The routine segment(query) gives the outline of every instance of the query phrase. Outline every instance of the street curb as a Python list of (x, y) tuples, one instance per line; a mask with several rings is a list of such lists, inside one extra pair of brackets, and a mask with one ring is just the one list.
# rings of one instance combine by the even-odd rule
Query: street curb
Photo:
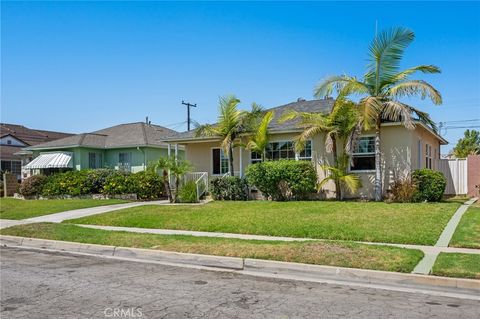
[(230, 257), (196, 254), (133, 248), (99, 245), (21, 237), (0, 235), (0, 245), (10, 247), (21, 247), (73, 253), (78, 253), (111, 257), (130, 260), (159, 262), (179, 266), (199, 266), (216, 270), (240, 271), (241, 273), (258, 275), (268, 277), (276, 276), (293, 277), (299, 280), (312, 281), (333, 281), (349, 283), (395, 286), (401, 288), (425, 289), (435, 291), (452, 290), (456, 292), (476, 295), (480, 295), (480, 280), (441, 277), (415, 274), (351, 268), (296, 263), (234, 257)]

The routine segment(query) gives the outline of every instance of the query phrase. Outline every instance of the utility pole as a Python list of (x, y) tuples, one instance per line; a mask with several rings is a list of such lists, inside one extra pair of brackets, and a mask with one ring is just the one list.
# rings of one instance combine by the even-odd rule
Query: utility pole
[(193, 104), (186, 102), (185, 103), (182, 99), (182, 105), (186, 105), (187, 107), (187, 130), (190, 131), (191, 120), (190, 115), (190, 107), (197, 107), (197, 103)]

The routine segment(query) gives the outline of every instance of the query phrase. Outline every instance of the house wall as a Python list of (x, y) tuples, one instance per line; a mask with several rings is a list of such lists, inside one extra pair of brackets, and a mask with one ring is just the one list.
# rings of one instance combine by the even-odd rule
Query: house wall
[[(33, 151), (33, 157), (37, 157), (41, 153), (60, 151), (67, 151), (73, 153), (73, 166), (75, 170), (88, 169), (89, 168), (89, 153), (93, 152), (98, 154), (102, 154), (102, 158), (103, 162), (100, 166), (109, 168), (118, 169), (119, 155), (121, 153), (131, 153), (131, 172), (135, 173), (144, 170), (148, 163), (156, 161), (161, 157), (166, 157), (168, 153), (166, 148), (153, 148), (149, 147), (133, 148), (105, 149), (83, 148), (78, 147), (76, 148), (68, 148), (51, 150)], [(184, 157), (184, 151), (179, 149), (178, 154), (180, 158)]]
[(440, 141), (424, 128), (420, 126), (416, 126), (415, 130), (411, 131), (412, 133), (412, 170), (422, 168), (426, 168), (426, 158), (425, 160), (426, 152), (426, 144), (430, 145), (432, 148), (432, 169), (438, 169), (438, 161), (440, 158)]
[[(390, 186), (396, 178), (400, 178), (409, 174), (411, 170), (416, 169), (418, 164), (416, 160), (418, 153), (416, 149), (418, 140), (421, 140), (422, 153), (421, 164), (425, 167), (425, 162), (424, 153), (425, 143), (432, 145), (432, 152), (438, 154), (439, 152), (439, 141), (431, 133), (418, 126), (415, 130), (408, 130), (401, 126), (384, 126), (381, 131), (382, 173), (383, 186), (385, 194), (388, 191)], [(195, 171), (205, 171), (212, 177), (212, 148), (219, 147), (220, 142), (200, 142), (186, 144), (186, 159), (193, 163)], [(333, 155), (326, 152), (325, 145), (325, 134), (319, 134), (312, 139), (312, 160), (315, 164), (319, 180), (323, 179), (325, 174), (320, 165), (333, 165)], [(363, 185), (361, 189), (355, 194), (345, 194), (346, 197), (358, 197), (373, 198), (374, 194), (374, 186), (375, 170), (370, 171), (354, 172), (359, 175)], [(270, 142), (292, 140), (299, 133), (290, 133), (286, 134), (273, 134), (270, 138)], [(333, 197), (335, 188), (333, 182), (329, 182), (324, 188), (325, 195), (328, 197)], [(250, 163), (250, 152), (243, 149), (242, 154), (244, 170)], [(239, 172), (239, 148), (234, 148), (234, 171)], [(340, 155), (344, 147), (342, 143), (338, 143), (338, 152)], [(364, 135), (374, 135), (374, 131), (368, 131), (361, 134)]]

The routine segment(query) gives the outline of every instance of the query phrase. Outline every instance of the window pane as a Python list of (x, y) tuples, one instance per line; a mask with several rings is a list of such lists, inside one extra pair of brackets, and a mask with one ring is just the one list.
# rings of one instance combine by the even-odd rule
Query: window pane
[(360, 137), (357, 142), (354, 149), (354, 153), (374, 153), (375, 149), (375, 137), (371, 136), (367, 137)]
[(373, 155), (371, 156), (353, 156), (353, 164), (351, 168), (352, 171), (361, 170), (374, 170), (375, 168), (375, 156)]
[(213, 149), (212, 152), (213, 166), (212, 170), (213, 174), (220, 174), (220, 149)]

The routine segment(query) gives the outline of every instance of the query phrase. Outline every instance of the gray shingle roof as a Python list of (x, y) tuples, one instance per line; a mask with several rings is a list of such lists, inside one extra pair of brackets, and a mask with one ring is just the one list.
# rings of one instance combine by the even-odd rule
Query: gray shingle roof
[[(293, 110), (300, 112), (321, 113), (330, 113), (334, 103), (334, 99), (322, 99), (318, 100), (301, 100), (269, 109), (265, 111), (274, 111), (274, 117), (269, 126), (270, 132), (275, 133), (287, 132), (298, 129), (298, 120), (293, 120), (282, 123), (279, 123), (279, 119), (287, 112)], [(164, 141), (173, 142), (177, 141), (194, 140), (211, 139), (213, 138), (195, 137), (195, 130), (183, 132), (164, 139)]]
[(78, 146), (97, 148), (116, 148), (138, 146), (167, 146), (161, 141), (165, 138), (173, 135), (177, 133), (176, 131), (160, 126), (152, 124), (148, 124), (141, 122), (122, 124), (96, 131), (89, 133), (84, 133), (49, 142), (36, 145), (27, 149), (41, 149)]

